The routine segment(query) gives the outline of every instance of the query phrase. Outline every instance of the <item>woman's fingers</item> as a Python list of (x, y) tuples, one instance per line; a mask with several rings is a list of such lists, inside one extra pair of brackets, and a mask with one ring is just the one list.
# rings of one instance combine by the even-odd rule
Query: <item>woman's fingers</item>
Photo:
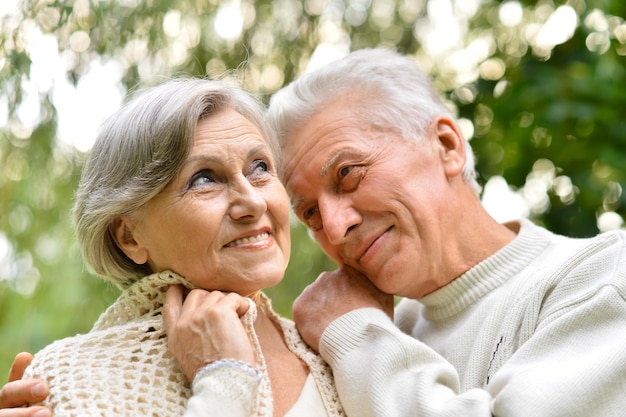
[(240, 318), (241, 317), (247, 313), (251, 306), (250, 304), (254, 302), (249, 298), (244, 297), (240, 297), (237, 301), (237, 304), (236, 311)]
[(192, 380), (198, 370), (203, 366), (216, 360), (227, 358), (240, 359), (255, 364), (254, 355), (250, 341), (241, 321), (240, 317), (247, 312), (250, 307), (250, 301), (235, 293), (223, 293), (219, 291), (209, 291), (198, 289), (192, 290), (182, 302), (182, 292), (176, 289), (168, 289), (164, 317), (165, 329), (168, 336), (168, 347), (180, 363), (188, 378)]
[(171, 285), (166, 292), (166, 300), (163, 309), (163, 317), (165, 330), (168, 335), (173, 334), (172, 330), (179, 318), (181, 314), (183, 306), (183, 287), (179, 285)]

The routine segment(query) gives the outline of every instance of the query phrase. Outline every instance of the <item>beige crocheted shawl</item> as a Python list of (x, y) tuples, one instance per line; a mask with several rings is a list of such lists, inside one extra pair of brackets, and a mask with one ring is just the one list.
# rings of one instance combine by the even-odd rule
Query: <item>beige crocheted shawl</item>
[[(188, 288), (192, 288), (191, 284), (179, 276), (169, 271), (147, 276), (124, 291), (116, 301), (99, 318), (89, 333), (56, 341), (36, 354), (33, 362), (26, 372), (24, 378), (38, 378), (47, 380), (50, 386), (50, 395), (42, 405), (52, 408), (55, 416), (181, 416), (184, 412), (187, 401), (191, 394), (190, 386), (181, 368), (168, 350), (161, 315), (167, 287), (173, 284), (182, 284)], [(263, 308), (282, 329), (288, 348), (307, 364), (321, 394), (328, 416), (344, 416), (332, 378), (330, 367), (303, 342), (291, 321), (279, 317), (273, 312), (269, 299), (262, 295)], [(272, 416), (271, 390), (265, 367), (265, 362), (250, 320), (246, 327), (253, 343), (264, 377), (260, 390), (254, 416)]]

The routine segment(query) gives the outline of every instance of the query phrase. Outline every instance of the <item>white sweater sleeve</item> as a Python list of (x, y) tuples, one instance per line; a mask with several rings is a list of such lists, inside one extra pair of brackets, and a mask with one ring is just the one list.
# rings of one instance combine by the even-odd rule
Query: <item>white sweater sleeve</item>
[(591, 296), (554, 311), (542, 320), (531, 336), (505, 361), (487, 385), (459, 392), (459, 376), (452, 365), (426, 345), (400, 331), (383, 312), (373, 309), (356, 310), (337, 319), (324, 332), (320, 344), (321, 355), (332, 367), (341, 400), (348, 416), (410, 416), (433, 417), (453, 416), (486, 417), (563, 417), (622, 416), (626, 407), (626, 294), (623, 287), (605, 286)]
[(233, 368), (220, 368), (212, 371), (195, 380), (192, 387), (193, 395), (189, 400), (184, 417), (246, 417), (251, 416), (255, 405), (260, 383), (260, 379), (244, 370)]
[(375, 309), (360, 309), (347, 314), (334, 321), (323, 333), (320, 346), (320, 354), (332, 367), (341, 401), (348, 416), (368, 417), (373, 416), (453, 416), (490, 417), (490, 397), (486, 391), (474, 390), (458, 394), (458, 376), (453, 366), (427, 346), (398, 330), (385, 313)]

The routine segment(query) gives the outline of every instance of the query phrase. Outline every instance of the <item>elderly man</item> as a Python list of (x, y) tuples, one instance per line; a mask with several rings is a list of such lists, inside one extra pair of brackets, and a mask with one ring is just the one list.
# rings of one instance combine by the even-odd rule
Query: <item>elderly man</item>
[[(525, 220), (499, 225), (483, 208), (479, 200), (471, 148), (425, 75), (408, 58), (383, 50), (362, 50), (300, 78), (271, 98), (269, 117), (282, 140), (283, 176), (295, 212), (327, 254), (342, 268), (322, 275), (294, 302), (294, 319), (305, 340), (331, 364), (344, 408), (349, 416), (626, 416), (626, 232), (612, 232), (589, 239), (572, 239), (555, 235)], [(390, 316), (391, 294), (404, 297), (395, 310), (395, 325)]]
[[(302, 335), (332, 366), (342, 403), (349, 416), (546, 416), (624, 416), (626, 401), (626, 233), (606, 233), (591, 239), (571, 239), (553, 234), (524, 220), (499, 225), (480, 205), (472, 151), (453, 118), (426, 77), (410, 59), (385, 50), (361, 50), (302, 77), (272, 97), (268, 115), (283, 143), (283, 175), (294, 209), (327, 254), (340, 266), (340, 270), (322, 274), (294, 303), (294, 318)], [(5, 387), (5, 404), (21, 404), (35, 380)], [(393, 294), (403, 298), (393, 313)]]

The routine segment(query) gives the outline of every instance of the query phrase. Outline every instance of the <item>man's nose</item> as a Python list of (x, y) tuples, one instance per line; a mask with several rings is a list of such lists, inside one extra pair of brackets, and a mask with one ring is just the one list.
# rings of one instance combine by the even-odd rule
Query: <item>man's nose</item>
[(362, 222), (362, 218), (358, 211), (354, 208), (349, 197), (342, 195), (338, 196), (328, 196), (323, 198), (318, 201), (318, 205), (322, 219), (323, 229), (329, 242), (333, 245), (340, 245), (344, 243), (350, 230), (351, 230)]

